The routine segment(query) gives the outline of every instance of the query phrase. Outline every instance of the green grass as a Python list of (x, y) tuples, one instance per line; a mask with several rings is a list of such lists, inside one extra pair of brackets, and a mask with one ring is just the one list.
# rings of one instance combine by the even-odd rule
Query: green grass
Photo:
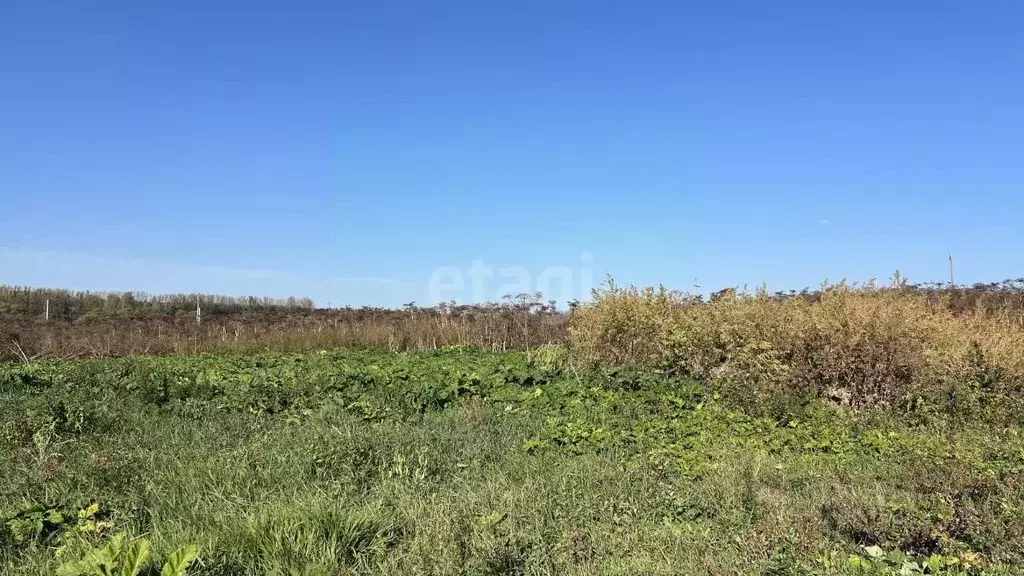
[[(96, 519), (111, 524), (81, 538), (98, 547), (119, 532), (151, 541), (155, 563), (191, 543), (200, 551), (188, 574), (898, 574), (917, 565), (926, 573), (1018, 573), (1024, 564), (1024, 431), (1009, 418), (966, 422), (934, 406), (853, 412), (818, 402), (778, 402), (748, 413), (736, 408), (753, 404), (718, 395), (712, 385), (625, 370), (602, 374), (580, 374), (566, 366), (563, 351), (551, 348), (531, 353), (496, 354), (462, 350), (401, 354), (368, 351), (90, 360), (0, 367), (0, 517), (0, 574), (53, 574), (61, 560), (56, 551), (69, 540), (79, 510), (98, 503)], [(33, 506), (59, 512), (62, 521), (40, 521), (39, 530), (24, 530)]]

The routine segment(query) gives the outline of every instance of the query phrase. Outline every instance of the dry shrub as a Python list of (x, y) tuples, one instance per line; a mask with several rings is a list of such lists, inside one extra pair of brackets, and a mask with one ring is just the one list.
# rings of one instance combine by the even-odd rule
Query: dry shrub
[(609, 276), (604, 289), (593, 290), (595, 303), (581, 306), (574, 311), (570, 324), (570, 339), (576, 352), (589, 364), (611, 367), (628, 364), (641, 368), (648, 368), (658, 363), (664, 355), (664, 343), (666, 335), (677, 323), (678, 312), (685, 303), (685, 295), (667, 290), (664, 286), (640, 289), (633, 286), (619, 288)]
[(570, 338), (575, 356), (596, 367), (629, 364), (645, 368), (661, 368), (704, 379), (714, 379), (741, 395), (772, 396), (782, 392), (792, 395), (828, 397), (849, 405), (891, 405), (913, 396), (934, 394), (965, 382), (983, 383), (997, 392), (1014, 392), (1024, 376), (1024, 332), (1012, 314), (954, 314), (947, 306), (916, 293), (894, 288), (852, 287), (844, 283), (824, 287), (815, 298), (779, 298), (761, 290), (754, 293), (729, 291), (707, 303), (698, 298), (660, 289), (619, 288), (612, 283), (594, 293), (594, 303), (577, 310), (571, 322)]

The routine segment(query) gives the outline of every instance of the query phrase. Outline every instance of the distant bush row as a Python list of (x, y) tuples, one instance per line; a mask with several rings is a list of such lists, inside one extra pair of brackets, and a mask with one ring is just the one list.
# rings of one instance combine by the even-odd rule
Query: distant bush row
[(185, 315), (194, 315), (198, 304), (206, 316), (303, 311), (315, 309), (315, 304), (311, 298), (279, 298), (244, 296), (239, 297), (207, 294), (167, 294), (155, 295), (142, 292), (96, 292), (0, 285), (0, 316), (17, 316), (68, 321), (111, 318), (146, 318)]
[[(48, 321), (41, 317), (0, 312), (0, 360), (24, 360), (38, 357), (107, 356), (150, 354), (185, 354), (231, 350), (269, 350), (292, 351), (337, 347), (359, 347), (395, 350), (430, 349), (448, 346), (468, 346), (500, 351), (535, 347), (544, 344), (565, 342), (569, 314), (557, 310), (552, 303), (542, 303), (537, 294), (527, 294), (497, 304), (457, 305), (452, 302), (422, 309), (411, 303), (400, 309), (368, 308), (319, 309), (254, 298), (255, 306), (246, 308), (241, 302), (223, 301), (218, 313), (210, 312), (216, 297), (202, 296), (202, 322), (195, 319), (195, 296), (152, 298), (151, 303), (167, 302), (166, 314), (111, 313), (128, 299), (110, 297), (105, 300), (107, 307), (70, 320), (52, 313)], [(181, 298), (191, 299), (191, 309), (173, 308), (184, 304)], [(231, 313), (232, 305), (242, 307)]]

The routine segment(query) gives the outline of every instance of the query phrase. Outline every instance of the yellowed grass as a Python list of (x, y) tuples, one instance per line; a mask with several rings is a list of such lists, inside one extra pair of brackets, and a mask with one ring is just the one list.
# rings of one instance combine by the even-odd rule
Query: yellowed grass
[(942, 300), (894, 288), (852, 287), (844, 283), (825, 287), (816, 298), (771, 298), (764, 290), (753, 293), (728, 292), (709, 303), (663, 289), (609, 286), (595, 292), (595, 302), (576, 311), (570, 327), (570, 343), (575, 357), (590, 365), (611, 366), (623, 364), (671, 369), (690, 375), (748, 388), (752, 394), (782, 391), (828, 396), (852, 404), (892, 404), (917, 393), (924, 393), (989, 376), (1010, 390), (1024, 379), (1024, 332), (1015, 313), (953, 313)]

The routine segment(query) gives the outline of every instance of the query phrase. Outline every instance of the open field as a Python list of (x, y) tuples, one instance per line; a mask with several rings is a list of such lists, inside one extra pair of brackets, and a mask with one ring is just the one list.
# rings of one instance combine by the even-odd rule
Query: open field
[(1024, 124), (1024, 1), (778, 2), (399, 1), (201, 2), (0, 0), (0, 576), (1024, 576), (1024, 171), (1019, 157)]
[(199, 553), (188, 574), (608, 574), (898, 574), (914, 565), (929, 573), (1015, 574), (1024, 561), (1024, 436), (1019, 418), (961, 419), (939, 407), (844, 409), (817, 399), (787, 409), (784, 419), (731, 397), (728, 387), (628, 369), (593, 371), (574, 368), (560, 346), (501, 355), (460, 349), (414, 353), (335, 351), (319, 353), (89, 359), (5, 366), (0, 381), (2, 425), (0, 566), (5, 574), (48, 574), (120, 533), (151, 542), (153, 568), (189, 544)]
[(460, 305), (449, 303), (420, 308), (411, 303), (400, 309), (366, 307), (316, 309), (308, 299), (236, 298), (212, 295), (175, 295), (155, 296), (131, 293), (95, 293), (0, 286), (0, 361), (53, 357), (183, 354), (247, 350), (304, 351), (333, 347), (368, 347), (392, 350), (429, 349), (450, 346), (468, 346), (503, 351), (565, 341), (569, 315), (540, 300), (538, 295), (524, 295), (495, 304)]
[[(337, 328), (279, 331), (280, 338), (218, 343), (215, 332), (183, 350), (154, 347), (150, 329), (165, 320), (136, 312), (48, 323), (12, 314), (7, 321), (32, 323), (30, 338), (14, 332), (8, 363), (0, 365), (0, 568), (3, 574), (206, 574), (1012, 574), (1024, 572), (1024, 317), (1017, 284), (976, 291), (837, 285), (794, 295), (722, 291), (710, 300), (662, 289), (621, 288), (610, 282), (570, 315), (524, 302), (489, 307), (328, 311), (259, 309), (254, 325), (338, 321)], [(48, 355), (82, 335), (121, 335), (120, 345), (70, 359)], [(189, 355), (112, 356), (148, 350)], [(141, 323), (139, 332), (118, 330), (128, 320)], [(101, 562), (122, 564), (116, 572), (101, 572)], [(85, 298), (66, 307), (110, 303)], [(171, 340), (189, 342), (184, 324)]]

